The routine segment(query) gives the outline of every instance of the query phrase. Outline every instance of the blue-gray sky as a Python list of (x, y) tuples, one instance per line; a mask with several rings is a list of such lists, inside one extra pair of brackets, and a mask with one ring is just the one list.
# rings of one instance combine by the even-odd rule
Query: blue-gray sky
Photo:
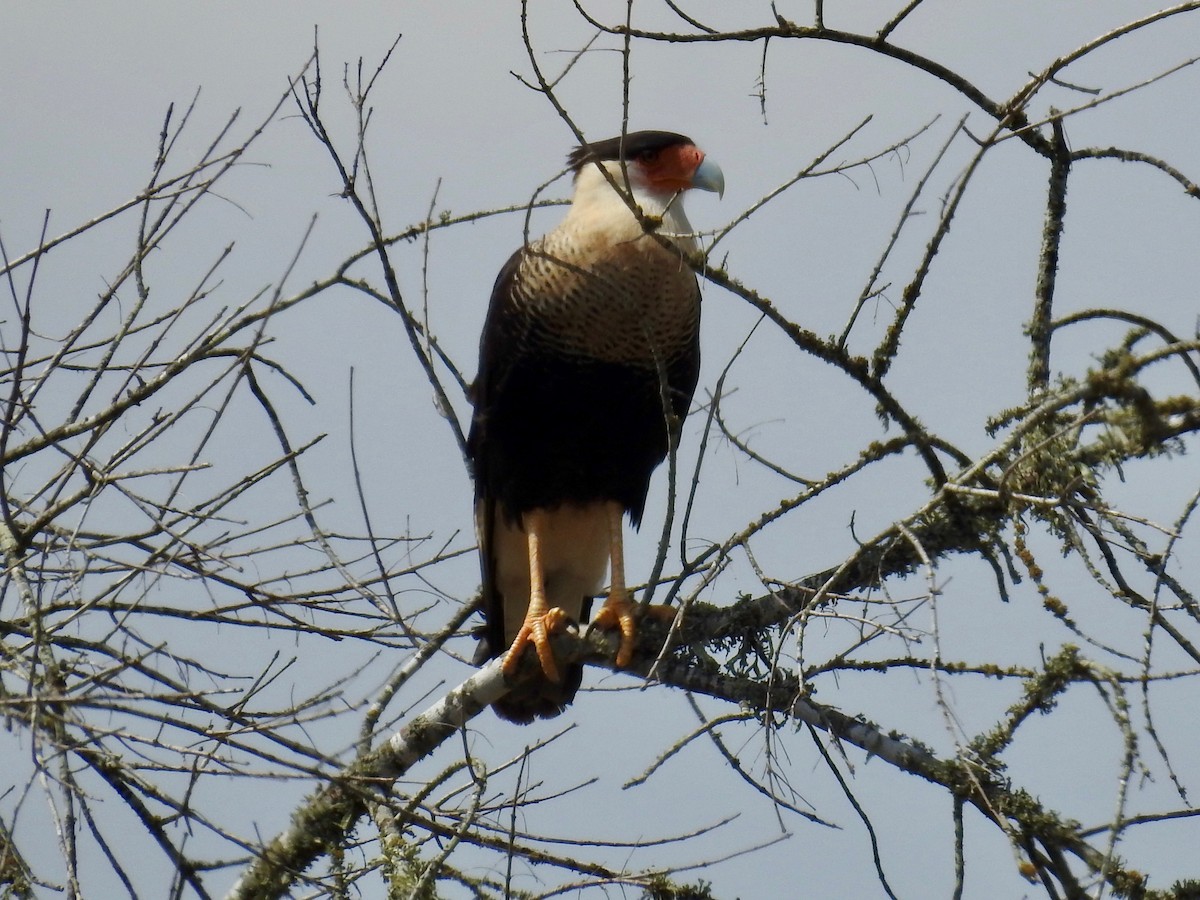
[[(124, 202), (146, 184), (167, 106), (178, 116), (200, 91), (181, 157), (198, 151), (236, 109), (239, 135), (268, 114), (319, 38), (329, 120), (347, 153), (355, 140), (341, 69), (363, 57), (369, 73), (399, 33), (404, 35), (376, 89), (367, 149), (386, 231), (422, 222), (430, 207), (457, 213), (521, 203), (559, 170), (573, 137), (548, 103), (510, 73), (529, 74), (515, 3), (86, 3), (9, 4), (0, 14), (0, 234), (11, 257), (34, 247), (46, 208), (52, 236)], [(908, 197), (961, 116), (978, 136), (992, 123), (946, 84), (860, 49), (809, 42), (772, 43), (763, 68), (762, 45), (634, 46), (629, 125), (687, 132), (725, 169), (726, 196), (688, 198), (695, 226), (719, 229), (869, 117), (873, 118), (830, 162), (867, 157), (933, 122), (911, 145), (864, 168), (802, 182), (737, 228), (718, 254), (732, 273), (818, 335), (840, 332)], [(792, 785), (837, 831), (782, 813), (736, 778), (706, 742), (691, 746), (640, 789), (620, 790), (695, 722), (682, 697), (662, 688), (617, 696), (585, 693), (565, 720), (579, 725), (533, 763), (548, 792), (599, 772), (599, 787), (527, 812), (530, 830), (576, 838), (649, 839), (740, 816), (714, 836), (672, 848), (613, 853), (612, 862), (633, 868), (724, 855), (790, 833), (781, 843), (699, 872), (720, 897), (877, 895), (865, 831), (803, 733), (776, 735)], [(349, 369), (354, 366), (359, 450), (377, 528), (431, 535), (456, 547), (471, 546), (470, 481), (393, 313), (345, 290), (277, 323), (273, 352), (301, 378), (319, 405), (288, 408), (298, 434), (331, 433), (306, 465), (334, 504), (322, 514), (331, 528), (357, 525), (345, 433)], [(1048, 165), (1014, 140), (985, 159), (931, 272), (888, 385), (924, 422), (972, 454), (987, 450), (986, 417), (1021, 400)], [(156, 291), (188, 290), (227, 244), (235, 244), (219, 289), (232, 306), (281, 278), (315, 214), (316, 224), (285, 291), (322, 277), (367, 242), (328, 160), (298, 117), (285, 110), (204, 211), (168, 242), (152, 272)], [(1100, 306), (1139, 310), (1184, 335), (1195, 333), (1200, 277), (1200, 207), (1160, 172), (1113, 160), (1081, 163), (1070, 190), (1057, 312)], [(731, 369), (725, 415), (758, 452), (809, 478), (847, 464), (880, 430), (870, 398), (763, 326)], [(894, 41), (960, 72), (994, 99), (1004, 100), (1057, 57), (1158, 4), (928, 2), (894, 33)], [(420, 243), (396, 248), (401, 287), (469, 378), (492, 278), (522, 237), (522, 217), (510, 214), (436, 234), (426, 268)], [(888, 464), (757, 539), (754, 559), (771, 578), (789, 579), (833, 565), (863, 538), (918, 507), (928, 490), (910, 459)], [(884, 765), (853, 756), (855, 796), (868, 799), (889, 880), (900, 897), (948, 896), (952, 882), (949, 799)], [(1052, 807), (1090, 823), (1111, 816), (1121, 741), (1107, 717), (1073, 694), (1068, 713), (1012, 749), (1013, 777)], [(1034, 665), (1066, 639), (1027, 584), (1002, 604), (982, 563), (963, 562), (944, 569), (937, 624), (946, 658)], [(1198, 72), (1189, 67), (1157, 84), (1066, 120), (1070, 146), (1122, 146), (1163, 157), (1197, 179), (1200, 124), (1194, 110)], [(789, 493), (778, 481), (717, 440), (710, 443), (690, 537), (721, 542)], [(952, 752), (953, 741), (929, 679), (891, 677), (821, 683), (816, 697)], [(1064, 80), (1107, 92), (1141, 82), (1188, 58), (1200, 44), (1200, 19), (1193, 14), (1142, 30), (1066, 69)], [(47, 257), (38, 303), (46, 328), (68, 327), (133, 248), (132, 226), (122, 219), (70, 245), (70, 266)], [(961, 137), (952, 147), (879, 281), (893, 286), (864, 310), (850, 342), (866, 353), (881, 334), (941, 209), (941, 198), (975, 148)], [(603, 38), (563, 82), (558, 96), (590, 138), (621, 130), (621, 58), (615, 40)], [(1037, 894), (1015, 876), (1012, 856), (995, 827), (968, 821), (968, 898)], [(758, 318), (745, 304), (710, 287), (705, 296), (703, 392), (712, 386)], [(533, 3), (529, 22), (541, 64), (555, 72), (592, 36), (569, 4)], [(1190, 871), (1198, 830), (1183, 824), (1132, 840), (1125, 852), (1162, 887)], [(1199, 482), (1195, 454), (1171, 462), (1169, 478), (1140, 480), (1122, 497), (1137, 515), (1170, 519)], [(1017, 686), (958, 689), (946, 698), (968, 734), (988, 726), (1016, 698)], [(1180, 691), (1155, 709), (1181, 779), (1196, 785), (1195, 736), (1171, 721), (1196, 705)], [(481, 717), (474, 752), (494, 765), (536, 738)], [(687, 8), (718, 28), (772, 23), (769, 4), (703, 3)], [(827, 25), (871, 30), (903, 3), (825, 3)], [(1095, 327), (1104, 340), (1066, 338), (1055, 368), (1081, 375), (1098, 347), (1118, 343), (1123, 329)], [(764, 588), (744, 559), (704, 598), (719, 604)], [(748, 770), (763, 773), (763, 733), (748, 726), (726, 734)], [(471, 558), (435, 576), (437, 591), (467, 599), (478, 581)], [(303, 662), (315, 672), (349, 672), (366, 661), (331, 643)], [(1031, 118), (1087, 102), (1093, 96), (1051, 85), (1030, 106)], [(1144, 622), (1130, 612), (1099, 636), (1136, 655)], [(648, 573), (661, 513), (630, 543), (630, 568)], [(266, 835), (287, 824), (287, 808), (246, 812)], [(665, 7), (639, 0), (635, 12), (648, 26), (673, 23)], [(807, 22), (811, 3), (776, 3), (781, 16)], [(694, 458), (702, 416), (686, 429), (684, 457)], [(829, 647), (845, 644), (846, 623), (829, 624)], [(628, 688), (630, 680), (590, 674), (589, 683)], [(593, 11), (615, 22), (624, 4), (601, 3)], [(560, 215), (554, 209), (532, 217), (536, 233)], [(893, 588), (901, 597), (925, 589), (916, 579)], [(817, 628), (804, 653), (820, 653), (825, 635)], [(1077, 602), (1103, 604), (1089, 585)], [(466, 666), (445, 666), (446, 679), (462, 678)], [(437, 773), (452, 753), (413, 775)]]

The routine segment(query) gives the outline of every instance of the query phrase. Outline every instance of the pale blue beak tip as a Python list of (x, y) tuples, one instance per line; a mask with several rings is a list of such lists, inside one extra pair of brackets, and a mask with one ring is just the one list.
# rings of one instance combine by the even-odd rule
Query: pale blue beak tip
[(725, 185), (723, 172), (717, 164), (706, 157), (697, 168), (692, 178), (692, 187), (717, 193), (719, 198), (723, 196)]

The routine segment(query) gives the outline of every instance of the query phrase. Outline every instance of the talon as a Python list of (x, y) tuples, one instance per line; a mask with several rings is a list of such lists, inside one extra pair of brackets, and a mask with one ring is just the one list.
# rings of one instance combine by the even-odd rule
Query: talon
[[(625, 597), (612, 594), (595, 617), (594, 625), (605, 630), (620, 630), (621, 636), (615, 663), (618, 668), (625, 668), (631, 660), (637, 637), (638, 604)], [(659, 605), (649, 605), (644, 608), (643, 614), (661, 621), (672, 621), (677, 611), (672, 607)]]
[(561, 676), (550, 642), (550, 636), (566, 631), (571, 619), (564, 610), (558, 607), (554, 607), (541, 614), (528, 615), (506, 655), (502, 668), (503, 675), (509, 678), (514, 677), (518, 670), (521, 658), (529, 644), (533, 644), (543, 672), (547, 679), (555, 683), (561, 683)]
[(633, 614), (637, 606), (626, 597), (620, 597), (613, 593), (608, 599), (596, 616), (595, 623), (597, 627), (606, 630), (620, 630), (620, 641), (615, 663), (620, 668), (627, 666), (631, 659), (636, 636), (636, 621)]
[[(638, 607), (630, 598), (625, 579), (622, 528), (624, 509), (619, 503), (610, 502), (607, 509), (610, 541), (610, 560), (611, 582), (609, 595), (604, 605), (597, 614), (594, 625), (606, 630), (620, 629), (621, 635), (614, 665), (623, 669), (631, 661), (636, 640)], [(668, 607), (649, 606), (643, 612), (656, 617), (674, 617), (674, 610)]]

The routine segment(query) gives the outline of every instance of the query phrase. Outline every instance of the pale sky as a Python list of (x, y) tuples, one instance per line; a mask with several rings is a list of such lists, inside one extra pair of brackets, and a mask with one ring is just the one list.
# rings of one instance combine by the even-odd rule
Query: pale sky
[[(389, 234), (436, 215), (519, 204), (559, 171), (574, 138), (547, 102), (510, 73), (529, 74), (516, 3), (7, 3), (0, 15), (0, 234), (10, 258), (34, 248), (45, 209), (55, 236), (133, 197), (147, 182), (168, 105), (177, 119), (200, 91), (179, 159), (195, 155), (237, 109), (236, 136), (264, 119), (319, 39), (329, 118), (347, 152), (355, 139), (341, 74), (362, 56), (368, 74), (398, 35), (404, 35), (376, 89), (368, 146), (376, 191)], [(634, 47), (629, 126), (686, 132), (725, 170), (726, 195), (689, 197), (688, 216), (697, 229), (721, 228), (871, 116), (831, 163), (870, 156), (933, 122), (910, 146), (855, 171), (804, 181), (754, 215), (721, 243), (717, 261), (817, 335), (840, 333), (909, 196), (962, 115), (975, 135), (988, 134), (990, 120), (944, 84), (860, 49), (807, 42), (772, 43), (765, 64), (765, 115), (757, 96), (763, 45)], [(695, 742), (639, 789), (620, 789), (697, 723), (681, 693), (654, 688), (615, 695), (583, 692), (566, 717), (521, 731), (482, 714), (472, 751), (494, 766), (568, 724), (577, 727), (535, 758), (533, 776), (549, 794), (598, 775), (601, 785), (526, 811), (530, 831), (581, 839), (635, 840), (682, 833), (737, 815), (714, 834), (662, 848), (612, 851), (608, 861), (634, 869), (729, 855), (790, 837), (681, 878), (710, 881), (716, 897), (879, 897), (865, 830), (805, 734), (786, 726), (771, 737), (793, 789), (837, 830), (777, 810), (734, 775), (708, 742)], [(310, 478), (335, 502), (321, 513), (328, 528), (358, 529), (346, 434), (350, 367), (354, 367), (357, 443), (375, 524), (384, 533), (433, 534), (433, 545), (471, 546), (471, 484), (394, 313), (347, 290), (333, 292), (274, 324), (272, 353), (304, 381), (315, 408), (273, 384), (296, 435), (331, 434), (305, 461)], [(921, 420), (971, 454), (989, 448), (985, 418), (1024, 399), (1025, 339), (1041, 235), (1047, 163), (1014, 140), (987, 156), (931, 272), (888, 385)], [(190, 289), (231, 242), (219, 292), (231, 307), (279, 281), (314, 215), (318, 218), (285, 292), (324, 276), (368, 242), (321, 147), (287, 106), (240, 167), (153, 262), (152, 287), (166, 296)], [(1200, 206), (1167, 177), (1148, 168), (1108, 160), (1082, 162), (1071, 185), (1056, 312), (1110, 306), (1144, 312), (1184, 336), (1195, 333), (1200, 305)], [(813, 479), (852, 461), (866, 442), (887, 437), (862, 391), (761, 326), (730, 371), (723, 413), (744, 441), (793, 472)], [(1058, 56), (1159, 4), (926, 2), (892, 39), (963, 73), (993, 99), (1003, 100)], [(395, 248), (402, 289), (469, 379), (492, 278), (522, 238), (522, 216), (509, 214), (437, 233), (427, 251), (418, 242)], [(752, 549), (767, 576), (785, 580), (826, 568), (929, 495), (919, 466), (910, 458), (886, 464), (761, 535)], [(1035, 725), (1007, 756), (1013, 778), (1063, 814), (1088, 823), (1111, 818), (1121, 741), (1108, 718), (1077, 690), (1065, 714)], [(948, 897), (953, 884), (951, 819), (945, 794), (851, 751), (855, 797), (868, 800), (888, 881), (900, 898)], [(989, 569), (976, 560), (954, 560), (939, 571), (938, 629), (946, 658), (1034, 665), (1073, 638), (1044, 613), (1028, 581), (1001, 603)], [(1158, 84), (1066, 120), (1070, 146), (1121, 146), (1160, 156), (1200, 180), (1199, 68), (1188, 67)], [(45, 258), (38, 320), (48, 335), (68, 329), (132, 250), (135, 221), (126, 217)], [(720, 542), (797, 490), (712, 439), (689, 538)], [(953, 753), (954, 743), (930, 680), (892, 675), (819, 682), (816, 698)], [(1144, 30), (1067, 69), (1064, 80), (1108, 93), (1158, 75), (1200, 48), (1200, 17), (1193, 13)], [(951, 184), (975, 148), (962, 138), (951, 147), (879, 281), (892, 287), (863, 310), (850, 342), (866, 354), (883, 333)], [(562, 84), (560, 98), (590, 139), (621, 131), (621, 55), (603, 38)], [(1042, 896), (1016, 876), (1011, 852), (997, 829), (968, 814), (966, 898)], [(754, 326), (757, 314), (709, 285), (704, 295), (702, 400)], [(1195, 872), (1198, 825), (1138, 831), (1120, 851), (1162, 886)], [(570, 6), (532, 3), (531, 28), (541, 64), (556, 73), (592, 35)], [(1200, 479), (1196, 453), (1172, 462), (1170, 481), (1138, 481), (1112, 494), (1146, 517), (1172, 519)], [(1181, 690), (1154, 709), (1184, 783), (1197, 786), (1195, 699)], [(949, 702), (967, 735), (998, 721), (1020, 686), (953, 682)], [(274, 835), (308, 786), (268, 788), (238, 816), (239, 827)], [(1126, 329), (1102, 325), (1065, 339), (1055, 368), (1080, 376)], [(467, 600), (479, 582), (470, 553), (400, 598), (422, 606), (440, 593)], [(642, 533), (629, 539), (629, 566), (643, 579), (652, 566), (666, 489), (660, 472)], [(728, 29), (773, 22), (769, 4), (684, 3), (700, 19)], [(325, 643), (303, 659), (297, 681), (364, 666), (369, 650)], [(871, 29), (903, 2), (825, 3), (830, 27)], [(766, 753), (762, 730), (746, 725), (723, 733), (745, 768), (761, 777)], [(764, 588), (744, 558), (703, 599), (722, 605)], [(1136, 655), (1144, 622), (1132, 613), (1096, 623), (1094, 634)], [(1086, 103), (1095, 96), (1050, 85), (1031, 104), (1032, 117)], [(809, 632), (805, 661), (847, 643), (844, 624)], [(1162, 772), (1144, 789), (1150, 810), (1173, 806)], [(704, 421), (697, 413), (685, 429), (684, 461), (694, 463)], [(432, 778), (461, 753), (450, 746), (411, 775)], [(663, 6), (638, 0), (645, 26), (673, 22)], [(225, 452), (254, 459), (278, 448), (254, 446), (253, 433)], [(632, 680), (589, 670), (585, 685), (630, 688)], [(776, 2), (781, 16), (807, 22), (812, 3)], [(439, 675), (454, 685), (470, 670), (447, 660)], [(0, 754), (29, 754), (11, 734), (0, 734)], [(324, 734), (329, 752), (353, 742), (351, 731)], [(533, 215), (532, 232), (550, 228), (559, 210)], [(588, 7), (615, 22), (623, 3)], [(1080, 608), (1100, 602), (1092, 585), (1081, 586)], [(925, 589), (915, 580), (891, 586), (899, 597)], [(375, 661), (373, 685), (398, 661)], [(373, 261), (354, 272), (381, 284)], [(231, 642), (231, 658), (261, 649)], [(734, 711), (702, 701), (710, 716)]]

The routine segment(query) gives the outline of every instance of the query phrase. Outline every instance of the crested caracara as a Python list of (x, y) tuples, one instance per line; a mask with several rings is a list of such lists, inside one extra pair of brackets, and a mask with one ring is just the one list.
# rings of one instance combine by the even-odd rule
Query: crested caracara
[[(609, 593), (595, 624), (622, 632), (616, 665), (628, 665), (634, 645), (636, 608), (625, 585), (621, 521), (627, 513), (635, 529), (641, 522), (652, 472), (661, 463), (688, 410), (698, 376), (700, 295), (696, 277), (681, 256), (697, 246), (682, 206), (683, 193), (692, 188), (723, 192), (723, 174), (688, 137), (668, 132), (644, 131), (577, 147), (568, 158), (575, 177), (571, 209), (558, 227), (514, 253), (496, 278), (481, 339), (479, 369), (472, 390), (474, 409), (468, 444), (475, 483), (475, 509), (481, 560), (485, 627), (476, 659), (478, 664), (507, 652), (505, 674), (515, 674), (522, 653), (532, 643), (541, 665), (538, 676), (513, 688), (495, 707), (500, 716), (519, 723), (556, 715), (571, 701), (582, 679), (582, 665), (559, 666), (548, 641), (549, 635), (585, 617), (609, 570)], [(628, 192), (668, 245), (648, 233), (615, 185)]]

